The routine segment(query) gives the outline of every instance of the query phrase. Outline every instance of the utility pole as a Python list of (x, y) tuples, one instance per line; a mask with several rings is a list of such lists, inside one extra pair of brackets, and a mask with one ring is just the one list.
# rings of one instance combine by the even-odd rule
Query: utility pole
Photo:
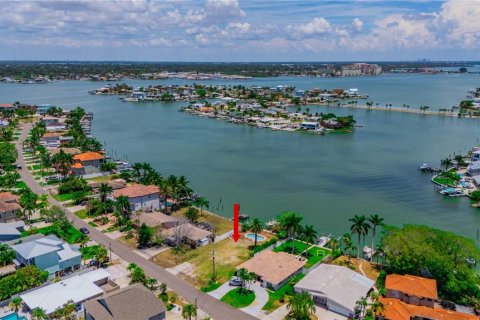
[(111, 246), (111, 242), (109, 242), (109, 259), (111, 264), (112, 258), (112, 253)]
[(215, 249), (213, 249), (212, 252), (212, 259), (213, 273), (213, 277), (212, 277), (215, 282), (216, 280), (216, 276), (215, 261)]

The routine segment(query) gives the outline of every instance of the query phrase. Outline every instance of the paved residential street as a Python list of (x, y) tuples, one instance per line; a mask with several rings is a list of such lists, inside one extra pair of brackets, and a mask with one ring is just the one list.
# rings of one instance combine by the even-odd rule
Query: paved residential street
[[(187, 300), (191, 303), (196, 303), (198, 307), (206, 312), (215, 320), (251, 320), (256, 318), (240, 310), (235, 309), (211, 296), (200, 291), (187, 282), (173, 275), (151, 261), (139, 256), (126, 246), (109, 237), (95, 229), (79, 218), (50, 195), (49, 196), (50, 204), (62, 207), (68, 217), (76, 228), (87, 228), (90, 232), (89, 237), (96, 242), (102, 244), (124, 260), (130, 263), (134, 263), (144, 269), (145, 273), (151, 277), (155, 278), (160, 282), (165, 282), (169, 288)], [(48, 194), (38, 183), (27, 169), (23, 155), (23, 143), (33, 125), (29, 123), (23, 126), (22, 133), (16, 145), (19, 154), (17, 163), (21, 165), (22, 169), (19, 172), (23, 181), (37, 194)]]

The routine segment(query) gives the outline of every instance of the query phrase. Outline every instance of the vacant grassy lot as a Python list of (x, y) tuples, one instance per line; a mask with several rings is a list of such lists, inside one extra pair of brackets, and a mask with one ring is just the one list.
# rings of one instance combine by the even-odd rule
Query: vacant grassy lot
[[(216, 235), (221, 235), (227, 232), (232, 230), (233, 226), (233, 222), (225, 218), (203, 210), (202, 216), (197, 220), (200, 222), (206, 222), (213, 226), (215, 231)], [(189, 209), (187, 208), (183, 208), (173, 213), (172, 212), (172, 216), (179, 217), (184, 217), (184, 213)]]
[(236, 243), (231, 239), (225, 239), (225, 240), (195, 249), (188, 249), (185, 253), (177, 254), (171, 249), (164, 251), (153, 257), (154, 262), (163, 267), (173, 267), (182, 263), (189, 262), (194, 268), (192, 279), (187, 279), (195, 285), (199, 287), (206, 287), (212, 274), (212, 251), (215, 250), (217, 280), (220, 284), (226, 281), (233, 275), (236, 266), (250, 258), (250, 252), (248, 248), (251, 242), (242, 238)]
[(100, 183), (104, 183), (109, 181), (113, 179), (115, 179), (118, 177), (115, 175), (107, 175), (105, 176), (100, 176), (92, 178), (87, 179), (87, 181), (97, 182)]
[(309, 268), (316, 264), (317, 262), (322, 261), (325, 257), (331, 253), (329, 250), (322, 248), (317, 247), (313, 247), (308, 250), (306, 255), (307, 259), (308, 259), (306, 265), (305, 263), (305, 268)]
[(367, 261), (354, 258), (350, 258), (350, 259), (346, 256), (341, 256), (331, 262), (331, 264), (349, 267), (351, 269), (361, 274), (360, 265), (362, 265), (362, 268), (365, 273), (367, 277), (375, 281), (378, 277), (380, 271), (376, 269), (375, 265), (371, 264)]
[(288, 240), (288, 241), (279, 246), (274, 249), (275, 252), (285, 252), (298, 255), (299, 254), (306, 250), (306, 249), (310, 246), (302, 242), (295, 240)]

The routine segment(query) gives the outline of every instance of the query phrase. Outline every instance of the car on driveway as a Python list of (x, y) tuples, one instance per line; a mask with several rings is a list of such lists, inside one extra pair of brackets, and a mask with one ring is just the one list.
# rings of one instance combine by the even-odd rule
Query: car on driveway
[(239, 278), (235, 278), (237, 277), (233, 278), (229, 281), (229, 286), (241, 286), (243, 285), (243, 281)]
[(84, 234), (89, 234), (90, 233), (88, 229), (84, 227), (83, 227), (79, 229), (81, 233), (82, 232)]

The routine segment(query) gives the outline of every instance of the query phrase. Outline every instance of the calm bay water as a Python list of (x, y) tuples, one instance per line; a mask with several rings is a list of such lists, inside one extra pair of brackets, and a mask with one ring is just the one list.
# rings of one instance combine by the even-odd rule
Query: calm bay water
[[(440, 159), (467, 149), (478, 143), (480, 120), (462, 119), (378, 111), (354, 110), (310, 106), (311, 111), (352, 114), (363, 127), (348, 135), (341, 134), (321, 136), (265, 130), (201, 118), (178, 112), (183, 103), (123, 103), (115, 96), (90, 96), (87, 91), (99, 87), (102, 83), (68, 81), (41, 85), (0, 84), (0, 102), (52, 103), (67, 108), (81, 106), (94, 113), (93, 132), (106, 146), (109, 151), (132, 162), (149, 162), (164, 175), (174, 174), (187, 176), (194, 190), (210, 199), (211, 210), (230, 217), (233, 202), (240, 202), (242, 211), (268, 220), (284, 210), (294, 210), (302, 213), (306, 223), (313, 224), (320, 232), (340, 234), (349, 228), (348, 218), (359, 213), (378, 213), (390, 224), (421, 223), (448, 230), (474, 238), (480, 225), (480, 211), (471, 208), (467, 199), (447, 199), (434, 192), (429, 175), (420, 174), (416, 169), (424, 161), (438, 166)], [(465, 97), (467, 90), (480, 86), (480, 75), (384, 75), (376, 77), (322, 79), (310, 78), (270, 78), (239, 81), (202, 81), (208, 84), (293, 85), (300, 89), (319, 88), (359, 88), (362, 93), (370, 94), (371, 101), (399, 106), (406, 104), (413, 106), (428, 105), (433, 109), (449, 108)], [(146, 86), (150, 84), (185, 84), (194, 82), (185, 80), (166, 80), (162, 81), (126, 81), (131, 85)]]

